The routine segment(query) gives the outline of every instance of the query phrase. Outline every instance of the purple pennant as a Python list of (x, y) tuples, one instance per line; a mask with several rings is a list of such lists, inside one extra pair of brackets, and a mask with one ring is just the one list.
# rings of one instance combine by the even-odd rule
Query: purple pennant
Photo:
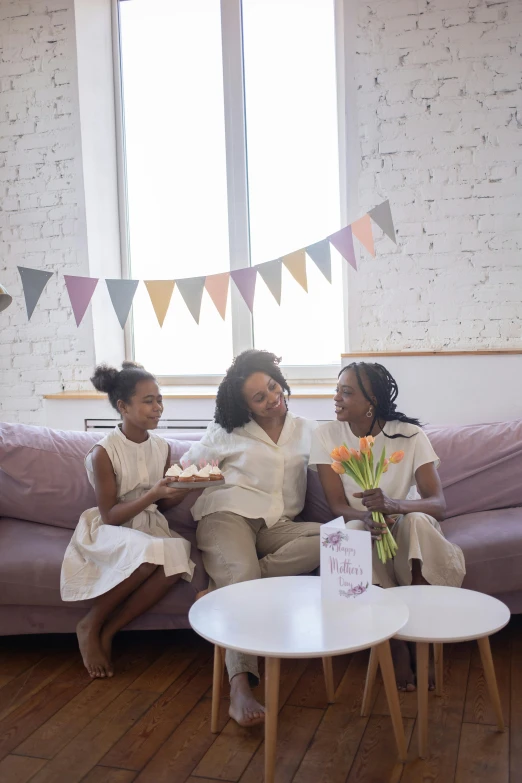
[(253, 306), (256, 283), (257, 269), (254, 267), (242, 268), (244, 269), (232, 270), (230, 274), (249, 309), (252, 314), (253, 311)]
[(328, 239), (348, 263), (357, 271), (357, 264), (354, 251), (352, 230), (350, 225), (327, 237)]
[(88, 277), (64, 275), (65, 282), (69, 296), (77, 327), (79, 327), (84, 316), (98, 282), (98, 278), (92, 278)]

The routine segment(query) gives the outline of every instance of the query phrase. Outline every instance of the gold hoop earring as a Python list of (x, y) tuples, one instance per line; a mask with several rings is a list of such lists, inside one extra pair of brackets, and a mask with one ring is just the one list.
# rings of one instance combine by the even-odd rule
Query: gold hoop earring
[(366, 412), (366, 416), (367, 418), (371, 418), (373, 417), (373, 413), (371, 405), (370, 407), (367, 413)]

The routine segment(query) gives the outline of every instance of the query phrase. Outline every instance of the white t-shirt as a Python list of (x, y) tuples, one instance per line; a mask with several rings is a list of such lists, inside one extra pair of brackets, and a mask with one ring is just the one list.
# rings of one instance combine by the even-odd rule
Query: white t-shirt
[[(440, 462), (428, 438), (422, 429), (415, 425), (394, 421), (387, 422), (384, 428), (387, 435), (403, 434), (411, 437), (387, 438), (381, 432), (376, 436), (373, 450), (375, 463), (379, 460), (384, 446), (387, 458), (395, 451), (405, 451), (404, 459), (398, 464), (390, 464), (387, 472), (382, 475), (379, 486), (388, 497), (399, 500), (417, 498), (419, 497), (416, 486), (415, 472), (421, 466), (428, 463), (434, 463), (437, 468)], [(333, 421), (318, 426), (313, 434), (310, 458), (310, 466), (333, 463), (330, 454), (333, 449), (344, 444), (349, 448), (359, 449), (359, 438), (353, 434), (349, 424), (345, 422)], [(362, 488), (349, 476), (345, 474), (340, 476), (343, 483), (346, 498), (350, 506), (358, 510), (366, 510), (361, 500), (352, 496), (356, 492), (360, 492)]]
[(222, 511), (233, 512), (247, 518), (256, 519), (263, 518), (268, 528), (283, 518), (294, 519), (304, 506), (307, 482), (306, 475), (313, 431), (318, 423), (288, 413), (278, 443), (274, 443), (262, 428), (253, 420), (229, 433), (215, 422), (209, 425), (202, 440), (192, 446), (181, 460), (197, 463), (202, 459), (218, 461), (227, 484), (206, 489), (198, 499), (192, 509), (193, 519), (198, 520), (211, 513)]

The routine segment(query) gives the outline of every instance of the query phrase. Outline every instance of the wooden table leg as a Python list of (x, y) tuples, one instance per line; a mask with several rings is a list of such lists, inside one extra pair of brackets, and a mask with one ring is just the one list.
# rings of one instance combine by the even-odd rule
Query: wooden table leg
[(370, 654), (365, 685), (361, 710), (361, 716), (364, 717), (370, 716), (372, 696), (379, 663), (377, 653), (375, 648), (371, 648)]
[(383, 680), (391, 717), (393, 729), (398, 750), (399, 758), (400, 762), (405, 762), (407, 757), (407, 749), (403, 723), (400, 709), (400, 705), (389, 641), (386, 641), (375, 648), (381, 670)]
[(434, 657), (435, 679), (435, 690), (436, 696), (442, 696), (443, 692), (443, 643), (434, 643)]
[(335, 700), (335, 692), (333, 672), (332, 657), (323, 657), (322, 659), (326, 690), (328, 703), (333, 703)]
[(211, 725), (211, 733), (219, 733), (219, 715), (223, 678), (224, 668), (225, 650), (215, 644), (214, 649), (213, 683), (212, 692)]
[(419, 757), (425, 758), (428, 751), (428, 686), (429, 656), (429, 643), (417, 643), (416, 647), (417, 651), (417, 681), (418, 703), (418, 739)]
[(500, 698), (498, 688), (494, 666), (491, 651), (489, 637), (484, 637), (477, 640), (481, 657), (482, 663), (491, 701), (497, 718), (498, 731), (504, 731), (505, 727)]
[(265, 708), (266, 712), (265, 719), (265, 783), (274, 783), (277, 740), (277, 734), (279, 699), (280, 671), (280, 659), (276, 658), (268, 657), (265, 660)]

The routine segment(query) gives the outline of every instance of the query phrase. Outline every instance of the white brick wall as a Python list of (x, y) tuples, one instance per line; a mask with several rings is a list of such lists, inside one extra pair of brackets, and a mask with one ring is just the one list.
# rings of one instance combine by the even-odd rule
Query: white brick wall
[(358, 108), (362, 161), (359, 194), (362, 209), (368, 209), (389, 197), (398, 235), (398, 249), (385, 237), (378, 240), (375, 260), (362, 250), (358, 274), (351, 275), (352, 349), (365, 350), (496, 347), (522, 347), (522, 4), (521, 0), (360, 0), (357, 42)]
[[(83, 208), (73, 0), (0, 0), (0, 281), (14, 297), (12, 307), (0, 314), (0, 420), (43, 424), (43, 394), (84, 387), (93, 363), (92, 323), (89, 314), (77, 330), (63, 280), (63, 273), (86, 274), (86, 241), (80, 213)], [(50, 280), (29, 323), (27, 319), (17, 264), (58, 272)]]

